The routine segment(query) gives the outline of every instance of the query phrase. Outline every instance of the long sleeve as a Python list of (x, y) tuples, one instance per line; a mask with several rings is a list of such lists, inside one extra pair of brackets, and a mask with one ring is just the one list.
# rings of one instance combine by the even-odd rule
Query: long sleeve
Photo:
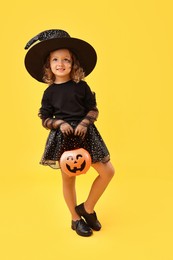
[(85, 119), (87, 119), (91, 122), (89, 123), (93, 123), (97, 120), (99, 112), (97, 106), (96, 97), (95, 92), (91, 92), (90, 88), (88, 88), (87, 90), (88, 94), (87, 92), (87, 97), (85, 101), (86, 105), (87, 108), (88, 106), (88, 110), (87, 113), (85, 117)]
[(42, 98), (41, 104), (41, 108), (39, 110), (38, 116), (43, 120), (47, 119), (48, 118), (52, 118), (53, 116), (53, 109), (54, 111), (52, 104), (51, 106), (50, 99), (48, 94), (49, 93), (45, 91)]

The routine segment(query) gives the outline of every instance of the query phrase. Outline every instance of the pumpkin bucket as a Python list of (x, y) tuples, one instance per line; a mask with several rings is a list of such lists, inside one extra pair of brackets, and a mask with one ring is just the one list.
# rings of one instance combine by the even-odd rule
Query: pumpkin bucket
[(85, 174), (89, 169), (91, 165), (91, 158), (89, 153), (85, 149), (81, 148), (73, 150), (67, 151), (66, 151), (63, 153), (60, 159), (60, 166), (63, 172), (70, 176), (76, 176), (81, 174)]

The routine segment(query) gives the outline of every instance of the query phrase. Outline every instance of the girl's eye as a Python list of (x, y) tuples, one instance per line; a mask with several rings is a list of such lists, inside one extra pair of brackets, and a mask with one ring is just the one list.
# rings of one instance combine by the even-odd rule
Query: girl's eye
[(71, 60), (66, 58), (64, 60), (65, 63), (71, 63)]
[(60, 60), (58, 58), (54, 58), (53, 57), (52, 62), (59, 62), (66, 63), (70, 64), (71, 62), (71, 60), (67, 58)]

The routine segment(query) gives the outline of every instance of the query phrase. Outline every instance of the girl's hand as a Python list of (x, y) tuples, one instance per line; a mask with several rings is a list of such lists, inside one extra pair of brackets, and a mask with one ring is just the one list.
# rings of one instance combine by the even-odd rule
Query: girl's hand
[(66, 123), (68, 122), (64, 122), (60, 125), (60, 129), (63, 134), (66, 135), (72, 134), (74, 130), (73, 129), (70, 124)]
[(85, 126), (81, 124), (78, 124), (76, 128), (75, 127), (74, 135), (80, 136), (80, 137), (84, 138), (86, 134), (87, 130), (87, 126), (85, 124)]

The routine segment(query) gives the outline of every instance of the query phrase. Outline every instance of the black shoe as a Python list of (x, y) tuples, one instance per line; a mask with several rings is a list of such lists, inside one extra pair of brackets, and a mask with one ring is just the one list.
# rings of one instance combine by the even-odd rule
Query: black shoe
[(75, 209), (77, 213), (80, 217), (82, 216), (85, 220), (89, 226), (91, 228), (96, 231), (99, 231), (101, 229), (101, 225), (97, 218), (96, 212), (90, 214), (86, 212), (85, 208), (84, 207), (84, 203), (81, 204), (75, 207)]
[(92, 231), (91, 229), (83, 219), (79, 219), (81, 220), (73, 221), (72, 219), (72, 223), (71, 228), (76, 231), (76, 232), (78, 235), (87, 237), (92, 235)]

